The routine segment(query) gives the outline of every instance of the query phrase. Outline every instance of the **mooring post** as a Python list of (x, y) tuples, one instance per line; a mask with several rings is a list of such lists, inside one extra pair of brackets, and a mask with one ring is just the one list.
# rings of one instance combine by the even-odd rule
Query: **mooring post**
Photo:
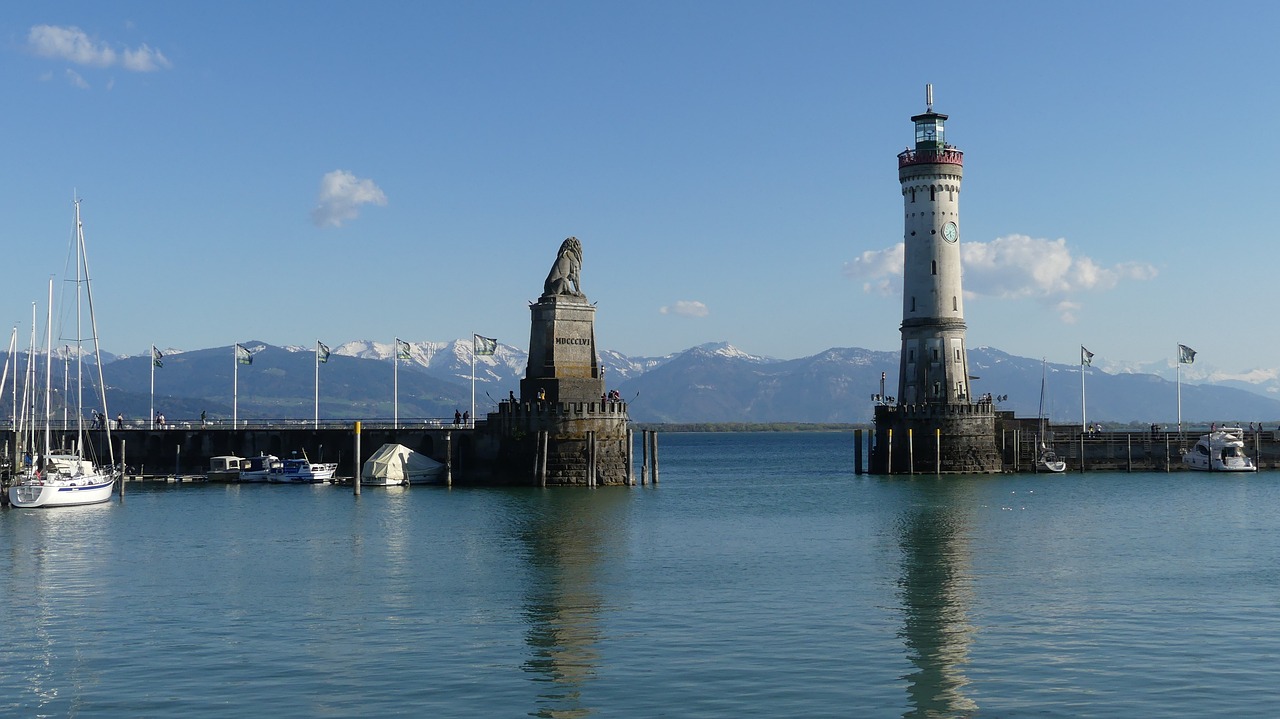
[(940, 475), (941, 458), (940, 435), (941, 433), (940, 428), (935, 428), (935, 456), (936, 460), (935, 465), (935, 474)]
[(626, 433), (625, 443), (626, 473), (626, 478), (628, 486), (635, 486), (633, 455), (634, 442), (633, 429), (628, 427)]
[(914, 439), (913, 432), (914, 428), (908, 428), (908, 452), (909, 474), (914, 475)]
[(587, 480), (588, 486), (595, 487), (597, 483), (596, 468), (596, 435), (595, 431), (588, 431), (587, 436), (587, 458), (588, 462), (587, 473)]
[(180, 466), (181, 444), (176, 445), (174, 478), (176, 482), (181, 482)]
[(1080, 437), (1080, 471), (1085, 472), (1085, 432), (1082, 430)]
[(127, 471), (126, 455), (125, 451), (126, 445), (126, 441), (121, 438), (120, 447), (121, 456), (120, 463), (120, 482), (119, 493), (120, 501), (124, 502), (125, 486), (125, 475)]
[(358, 497), (361, 493), (362, 472), (361, 449), (361, 436), (362, 424), (359, 420), (354, 423), (354, 452), (355, 470), (353, 476), (353, 495)]
[(863, 449), (862, 445), (863, 437), (863, 429), (854, 429), (854, 451), (855, 473), (859, 475), (863, 473)]
[(539, 476), (539, 486), (545, 488), (547, 484), (547, 456), (549, 449), (549, 430), (540, 430), (539, 435), (539, 466), (538, 470)]
[(452, 482), (452, 431), (446, 431), (446, 451), (445, 474), (445, 482), (446, 486), (451, 486)]
[(892, 474), (893, 441), (893, 430), (891, 428), (887, 430), (887, 457), (886, 474)]
[(648, 477), (649, 451), (649, 430), (642, 430), (641, 444), (642, 454), (642, 462), (640, 474), (640, 485), (645, 487)]
[(1133, 471), (1132, 464), (1132, 433), (1126, 433), (1128, 447), (1127, 448), (1128, 457), (1127, 464), (1127, 471), (1131, 473)]
[(1166, 447), (1165, 461), (1166, 469), (1166, 473), (1171, 472), (1171, 450), (1168, 431), (1165, 433)]
[(659, 481), (658, 454), (658, 432), (654, 429), (651, 434), (652, 447), (651, 450), (651, 479), (653, 486), (657, 485)]

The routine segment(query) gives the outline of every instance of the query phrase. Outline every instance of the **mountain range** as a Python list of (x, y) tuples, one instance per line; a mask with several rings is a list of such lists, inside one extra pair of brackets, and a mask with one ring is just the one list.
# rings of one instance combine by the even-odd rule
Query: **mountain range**
[[(336, 346), (325, 363), (317, 363), (314, 347), (277, 346), (260, 341), (241, 343), (252, 352), (252, 365), (236, 365), (232, 347), (192, 350), (164, 349), (157, 368), (147, 355), (103, 357), (110, 409), (132, 418), (146, 417), (153, 407), (171, 421), (196, 417), (230, 418), (234, 410), (241, 419), (309, 419), (315, 414), (318, 376), (319, 416), (330, 419), (447, 418), (471, 408), (471, 341), (409, 343), (409, 358), (392, 365), (393, 343), (353, 341)], [(870, 423), (875, 395), (880, 393), (883, 372), (885, 394), (896, 394), (898, 352), (836, 347), (808, 357), (787, 360), (751, 355), (724, 343), (710, 343), (660, 357), (632, 357), (608, 350), (600, 352), (607, 388), (621, 391), (634, 421), (656, 423), (751, 422)], [(1213, 383), (1176, 382), (1152, 372), (1087, 367), (1082, 388), (1079, 365), (1048, 364), (981, 346), (968, 351), (973, 393), (997, 396), (997, 408), (1034, 418), (1040, 412), (1042, 373), (1044, 378), (1044, 413), (1055, 423), (1082, 422), (1082, 390), (1088, 422), (1173, 424), (1177, 421), (1179, 400), (1184, 423), (1272, 421), (1280, 419), (1280, 400), (1271, 398), (1269, 385), (1235, 380)], [(476, 414), (483, 416), (511, 391), (517, 391), (528, 357), (520, 348), (499, 344), (493, 356), (475, 357)], [(61, 387), (61, 370), (55, 368), (53, 386)]]

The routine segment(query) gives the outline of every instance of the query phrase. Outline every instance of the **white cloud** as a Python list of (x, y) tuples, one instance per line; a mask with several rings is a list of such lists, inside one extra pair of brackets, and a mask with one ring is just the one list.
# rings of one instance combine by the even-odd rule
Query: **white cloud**
[(708, 315), (709, 311), (706, 305), (700, 301), (679, 300), (670, 306), (664, 306), (659, 309), (660, 314), (670, 314), (687, 317), (704, 317)]
[(383, 206), (387, 205), (387, 198), (381, 189), (370, 179), (359, 179), (346, 170), (335, 170), (326, 174), (322, 179), (317, 204), (311, 213), (314, 224), (321, 227), (327, 226), (340, 227), (345, 221), (357, 218), (360, 204), (372, 204)]
[(851, 262), (845, 263), (843, 273), (850, 278), (864, 280), (863, 288), (865, 292), (889, 296), (900, 293), (904, 266), (904, 243), (900, 243), (880, 251), (867, 251)]
[(147, 72), (170, 68), (172, 64), (158, 49), (154, 49), (145, 44), (135, 49), (125, 48), (118, 52), (106, 43), (92, 39), (80, 28), (72, 26), (63, 27), (47, 25), (38, 25), (31, 28), (28, 35), (28, 47), (39, 56), (69, 61), (79, 65), (97, 67), (110, 67), (119, 65), (130, 71)]
[[(1074, 255), (1064, 239), (1051, 240), (1034, 238), (1023, 235), (1009, 235), (987, 243), (970, 242), (960, 246), (966, 296), (982, 296), (1003, 299), (1038, 299), (1053, 307), (1064, 323), (1073, 324), (1082, 305), (1077, 297), (1083, 293), (1107, 291), (1128, 280), (1141, 281), (1154, 278), (1158, 271), (1147, 263), (1124, 262), (1106, 268), (1087, 256)], [(844, 266), (844, 275), (863, 282), (863, 291), (891, 296), (901, 293), (903, 268), (904, 245), (899, 243), (883, 250), (866, 252)]]
[(69, 68), (67, 68), (64, 72), (69, 83), (78, 88), (83, 89), (89, 89), (90, 86), (86, 80), (77, 72)]

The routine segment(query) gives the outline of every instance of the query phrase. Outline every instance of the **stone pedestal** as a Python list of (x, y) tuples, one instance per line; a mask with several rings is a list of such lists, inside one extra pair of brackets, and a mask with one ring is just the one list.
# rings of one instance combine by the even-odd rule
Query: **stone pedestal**
[(595, 308), (582, 297), (559, 295), (545, 295), (531, 307), (531, 332), (526, 376), (521, 382), (521, 399), (524, 403), (541, 401), (548, 404), (601, 402), (605, 387), (598, 362), (594, 333)]

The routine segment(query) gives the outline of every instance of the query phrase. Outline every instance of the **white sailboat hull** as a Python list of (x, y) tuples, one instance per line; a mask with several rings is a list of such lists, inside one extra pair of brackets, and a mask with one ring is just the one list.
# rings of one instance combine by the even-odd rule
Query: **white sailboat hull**
[(19, 482), (9, 487), (9, 500), (14, 508), (31, 508), (84, 505), (101, 503), (109, 501), (113, 493), (115, 480), (113, 477), (86, 477), (73, 480), (54, 480), (47, 482), (36, 480)]

